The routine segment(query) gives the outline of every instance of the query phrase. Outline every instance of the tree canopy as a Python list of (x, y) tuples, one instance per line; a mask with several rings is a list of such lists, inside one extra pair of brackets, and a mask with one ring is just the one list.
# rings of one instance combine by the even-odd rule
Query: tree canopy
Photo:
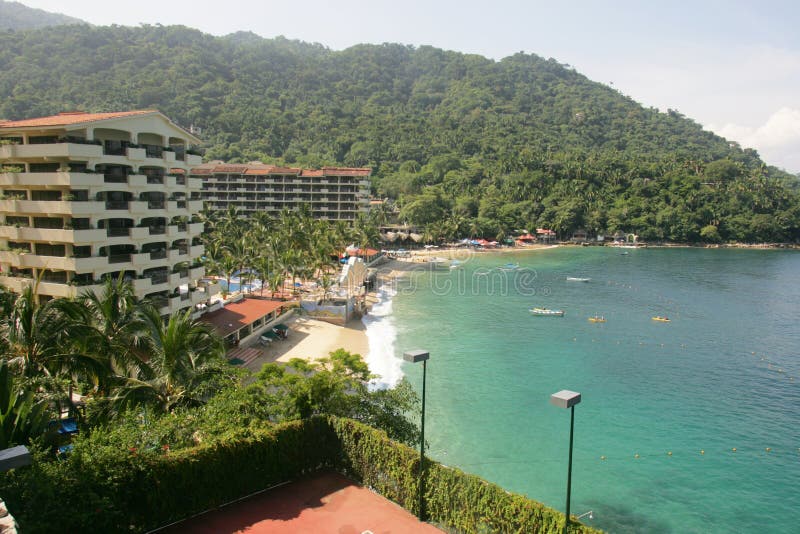
[(756, 152), (726, 141), (674, 110), (664, 112), (644, 107), (611, 87), (596, 83), (558, 61), (521, 53), (499, 60), (422, 46), (417, 48), (398, 44), (358, 45), (342, 51), (283, 38), (265, 39), (245, 32), (218, 38), (186, 27), (65, 27), (0, 33), (0, 118), (13, 119), (45, 115), (65, 110), (112, 111), (155, 107), (182, 125), (200, 128), (208, 158), (242, 163), (252, 160), (309, 167), (340, 165), (373, 167), (373, 192), (396, 199), (406, 221), (419, 226), (439, 225), (428, 232), (446, 239), (441, 222), (457, 216), (467, 220), (454, 233), (496, 237), (534, 226), (549, 226), (565, 238), (578, 228), (599, 232), (631, 231), (653, 240), (692, 241), (704, 240), (775, 241), (797, 240), (800, 227), (796, 177), (764, 164)]

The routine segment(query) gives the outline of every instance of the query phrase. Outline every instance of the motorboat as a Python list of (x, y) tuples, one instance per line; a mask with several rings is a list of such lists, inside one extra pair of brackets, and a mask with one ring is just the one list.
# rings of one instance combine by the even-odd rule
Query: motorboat
[(575, 282), (589, 282), (592, 278), (574, 277), (566, 277), (567, 282), (568, 281)]
[(606, 323), (606, 319), (602, 316), (596, 315), (588, 318), (588, 321), (594, 323)]
[(530, 312), (534, 315), (541, 316), (557, 316), (564, 317), (564, 310), (556, 310), (538, 307), (530, 308)]
[(518, 269), (519, 267), (519, 263), (506, 263), (506, 264), (500, 267), (499, 268), (504, 271), (513, 271)]
[(670, 322), (670, 320), (668, 317), (664, 316), (656, 316), (652, 317), (652, 320), (658, 322)]

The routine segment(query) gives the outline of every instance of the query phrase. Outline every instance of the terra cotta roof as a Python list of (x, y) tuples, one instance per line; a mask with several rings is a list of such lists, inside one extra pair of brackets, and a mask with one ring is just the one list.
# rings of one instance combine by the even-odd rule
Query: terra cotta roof
[(251, 298), (247, 298), (239, 302), (226, 304), (222, 309), (211, 312), (200, 317), (201, 321), (210, 324), (218, 335), (224, 337), (244, 327), (282, 307), (289, 306), (291, 302), (266, 300)]
[(20, 128), (62, 126), (120, 118), (146, 114), (157, 113), (157, 110), (140, 110), (136, 111), (99, 113), (75, 112), (64, 112), (51, 116), (11, 121), (0, 122), (0, 128)]

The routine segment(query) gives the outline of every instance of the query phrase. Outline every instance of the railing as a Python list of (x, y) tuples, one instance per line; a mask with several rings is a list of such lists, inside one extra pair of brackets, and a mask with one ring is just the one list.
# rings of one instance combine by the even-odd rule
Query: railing
[(163, 185), (164, 183), (164, 176), (155, 175), (151, 176), (152, 175), (147, 175), (147, 184), (151, 184)]
[(166, 233), (166, 226), (161, 225), (163, 226), (150, 226), (149, 229), (149, 234), (152, 235), (161, 235)]
[(178, 200), (177, 203), (177, 207), (181, 209), (185, 209), (187, 205), (186, 201), (184, 200)]
[(150, 259), (152, 260), (165, 259), (167, 256), (167, 250), (165, 249), (158, 249), (160, 250), (155, 250), (150, 252)]
[(108, 237), (115, 237), (130, 236), (130, 228), (126, 227), (108, 227), (106, 232)]
[(148, 200), (148, 209), (164, 209), (165, 207), (165, 201), (163, 200)]
[(129, 201), (106, 201), (105, 206), (107, 210), (125, 210), (129, 209)]

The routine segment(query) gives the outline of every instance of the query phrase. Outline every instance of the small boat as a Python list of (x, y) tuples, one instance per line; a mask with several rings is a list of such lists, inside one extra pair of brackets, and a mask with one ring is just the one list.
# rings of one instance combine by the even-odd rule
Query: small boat
[(564, 316), (564, 310), (555, 310), (544, 308), (535, 307), (530, 309), (530, 311), (533, 315), (542, 316)]
[(626, 251), (622, 251), (624, 252), (621, 252), (618, 254), (623, 255), (628, 255), (630, 254)]
[(513, 271), (518, 269), (519, 267), (519, 263), (508, 263), (500, 267), (501, 270), (506, 271)]
[(655, 316), (651, 318), (653, 321), (662, 322), (670, 322), (670, 320), (668, 317), (664, 316)]
[(577, 282), (587, 282), (591, 280), (591, 278), (573, 277), (566, 277), (567, 282), (568, 281)]
[(594, 323), (606, 323), (606, 319), (602, 316), (596, 315), (588, 318), (588, 321)]
[(451, 265), (450, 263), (449, 269), (452, 270), (463, 268), (463, 263), (458, 260), (452, 260)]

